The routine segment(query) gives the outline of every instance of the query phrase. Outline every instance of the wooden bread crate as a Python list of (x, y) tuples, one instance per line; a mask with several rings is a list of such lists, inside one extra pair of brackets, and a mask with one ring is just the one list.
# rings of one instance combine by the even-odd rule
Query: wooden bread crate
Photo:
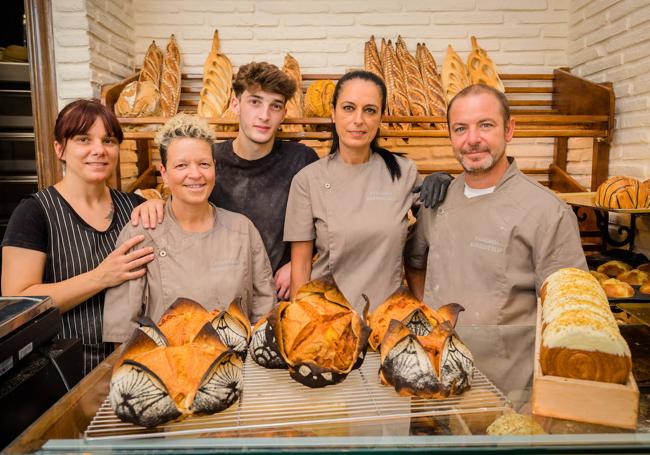
[(541, 336), (542, 322), (542, 307), (538, 302), (535, 353), (535, 361), (532, 398), (532, 413), (536, 415), (591, 423), (634, 430), (637, 426), (639, 405), (639, 390), (631, 371), (626, 385), (559, 377), (543, 374), (540, 361)]

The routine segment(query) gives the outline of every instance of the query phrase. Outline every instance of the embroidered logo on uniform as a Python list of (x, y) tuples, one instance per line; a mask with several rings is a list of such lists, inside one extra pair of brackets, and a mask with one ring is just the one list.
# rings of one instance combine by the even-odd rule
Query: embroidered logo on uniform
[(388, 191), (369, 191), (365, 200), (370, 201), (395, 201), (395, 196), (394, 192)]
[(504, 243), (498, 240), (475, 236), (473, 241), (470, 243), (470, 247), (479, 249), (487, 251), (492, 253), (499, 254), (503, 254), (505, 250)]

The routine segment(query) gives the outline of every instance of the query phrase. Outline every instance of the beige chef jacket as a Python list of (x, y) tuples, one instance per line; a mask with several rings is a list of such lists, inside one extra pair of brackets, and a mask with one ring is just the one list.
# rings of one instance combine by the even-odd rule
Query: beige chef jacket
[(365, 304), (362, 294), (368, 295), (373, 310), (400, 286), (402, 273), (402, 254), (407, 235), (408, 220), (407, 215), (417, 197), (410, 191), (420, 181), (414, 161), (395, 155), (402, 173), (400, 180), (393, 181), (383, 159), (374, 152), (366, 163), (353, 165), (345, 164), (337, 152), (303, 168), (293, 179), (290, 191), (285, 221), (284, 241), (307, 241), (314, 240), (318, 255), (313, 267), (311, 278), (315, 279), (331, 273), (344, 295), (358, 311), (362, 311)]
[(479, 368), (504, 388), (523, 388), (531, 377), (532, 371), (537, 292), (546, 277), (561, 267), (577, 267), (587, 270), (576, 218), (571, 209), (550, 191), (521, 173), (513, 159), (509, 158), (509, 167), (493, 193), (468, 199), (464, 194), (465, 179), (463, 173), (451, 183), (445, 201), (435, 209), (421, 209), (413, 233), (406, 246), (405, 259), (408, 266), (419, 269), (426, 267), (425, 302), (435, 307), (455, 301), (466, 308), (459, 318), (459, 333), (474, 355)]
[(126, 224), (117, 241), (118, 245), (136, 235), (142, 234), (146, 239), (135, 248), (150, 246), (154, 247), (155, 259), (147, 265), (147, 273), (142, 278), (128, 281), (106, 291), (103, 325), (104, 341), (125, 342), (138, 325), (136, 320), (139, 315), (145, 315), (157, 322), (165, 310), (179, 297), (189, 298), (200, 303), (208, 310), (226, 308), (234, 298), (241, 296), (243, 309), (253, 322), (269, 311), (276, 300), (270, 264), (261, 238), (257, 230), (245, 216), (213, 206), (215, 216), (213, 228), (205, 233), (184, 232), (177, 222), (171, 209), (172, 204), (165, 204), (165, 219), (154, 231)]

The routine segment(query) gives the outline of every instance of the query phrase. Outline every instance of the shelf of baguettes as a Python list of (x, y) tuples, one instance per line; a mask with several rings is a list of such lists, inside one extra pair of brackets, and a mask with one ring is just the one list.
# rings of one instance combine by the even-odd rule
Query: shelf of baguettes
[(538, 299), (536, 331), (534, 372), (532, 396), (532, 413), (541, 416), (591, 423), (601, 425), (634, 430), (637, 428), (639, 408), (639, 390), (631, 371), (625, 385), (603, 382), (568, 378), (543, 374), (540, 361), (540, 352), (542, 337), (542, 307)]
[(596, 191), (592, 192), (584, 192), (562, 193), (558, 193), (557, 196), (569, 204), (573, 206), (591, 208), (617, 213), (638, 214), (650, 214), (650, 208), (625, 209), (613, 208), (605, 208), (596, 205)]

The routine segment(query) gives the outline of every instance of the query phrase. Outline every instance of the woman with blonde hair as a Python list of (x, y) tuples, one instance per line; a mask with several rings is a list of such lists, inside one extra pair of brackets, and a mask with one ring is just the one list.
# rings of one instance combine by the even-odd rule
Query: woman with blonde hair
[(143, 314), (156, 321), (179, 296), (195, 300), (209, 310), (226, 308), (231, 301), (242, 296), (242, 309), (252, 321), (256, 321), (270, 309), (275, 299), (270, 263), (258, 231), (245, 216), (216, 207), (208, 201), (216, 180), (215, 165), (212, 153), (214, 134), (204, 119), (186, 114), (179, 114), (168, 121), (155, 136), (160, 148), (161, 161), (160, 172), (171, 193), (171, 199), (165, 206), (164, 221), (153, 231), (140, 226), (126, 225), (117, 243), (136, 235), (145, 235), (143, 244), (154, 249), (155, 259), (146, 266), (146, 273), (141, 277), (107, 291), (103, 333), (105, 340), (124, 343), (138, 325), (137, 318)]

